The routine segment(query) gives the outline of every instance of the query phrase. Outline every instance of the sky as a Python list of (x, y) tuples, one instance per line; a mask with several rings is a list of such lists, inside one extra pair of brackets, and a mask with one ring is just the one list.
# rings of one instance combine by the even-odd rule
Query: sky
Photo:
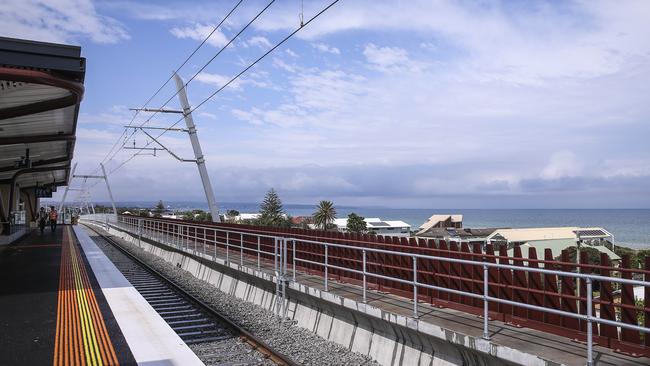
[[(275, 188), (284, 202), (312, 204), (326, 198), (336, 204), (412, 208), (650, 208), (650, 36), (650, 1), (443, 1), (397, 1), (341, 0), (225, 89), (193, 112), (217, 202), (259, 202), (270, 187)], [(116, 201), (205, 200), (195, 163), (181, 163), (165, 153), (138, 156), (119, 167), (134, 151), (121, 149), (110, 159), (109, 153), (128, 123), (169, 127), (179, 116), (134, 112), (128, 109), (142, 106), (233, 7), (237, 1), (172, 1), (4, 0), (0, 12), (0, 35), (80, 45), (87, 60), (86, 89), (79, 116), (75, 157), (78, 173), (93, 173), (104, 159)], [(178, 73), (185, 80), (195, 77), (187, 87), (190, 103), (194, 107), (300, 25), (301, 1), (276, 1), (200, 73), (200, 69), (268, 3), (245, 0)], [(167, 132), (160, 141), (182, 158), (194, 158), (188, 136), (181, 132)], [(146, 106), (157, 109), (170, 98), (166, 108), (180, 108), (171, 82)], [(302, 16), (306, 20), (328, 5), (329, 1), (305, 1)], [(149, 141), (140, 133), (116, 146), (142, 146)], [(97, 184), (90, 190), (94, 200), (106, 200), (106, 188)]]

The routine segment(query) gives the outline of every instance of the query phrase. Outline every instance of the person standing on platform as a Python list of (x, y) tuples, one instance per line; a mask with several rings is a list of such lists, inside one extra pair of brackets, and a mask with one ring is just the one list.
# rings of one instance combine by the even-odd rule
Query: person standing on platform
[(48, 216), (46, 212), (44, 207), (41, 207), (37, 217), (39, 229), (40, 229), (40, 233), (43, 234), (46, 223)]
[(58, 212), (56, 210), (54, 206), (51, 206), (50, 212), (49, 213), (49, 217), (51, 230), (53, 233), (56, 229), (58, 216)]

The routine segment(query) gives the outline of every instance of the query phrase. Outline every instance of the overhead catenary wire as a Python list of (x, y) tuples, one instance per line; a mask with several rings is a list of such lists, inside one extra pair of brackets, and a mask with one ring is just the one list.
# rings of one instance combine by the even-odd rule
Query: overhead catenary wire
[[(261, 10), (223, 46), (219, 49), (220, 50), (207, 61), (183, 86), (186, 87), (193, 80), (208, 66), (247, 29), (277, 0), (272, 0)], [(145, 121), (135, 128), (129, 136), (125, 137), (124, 141), (119, 149), (115, 150), (113, 157), (125, 146), (128, 141), (137, 131), (139, 129), (149, 122), (158, 112), (154, 111)], [(158, 109), (163, 109), (179, 92), (178, 90), (168, 98)], [(140, 149), (126, 160), (129, 161), (136, 156), (142, 155), (142, 149)], [(152, 142), (147, 142), (143, 148), (148, 147)], [(222, 20), (222, 24), (232, 12), (232, 11)], [(117, 169), (113, 169), (108, 173), (109, 175)], [(173, 72), (167, 82), (173, 77)], [(125, 132), (128, 128), (130, 127), (125, 127)], [(123, 133), (120, 138), (125, 135)], [(121, 167), (123, 163), (118, 166)]]
[[(225, 50), (269, 8), (276, 0), (272, 0), (260, 11), (241, 29), (212, 57), (186, 82), (184, 84), (185, 88), (191, 82)], [(153, 119), (159, 112), (158, 110), (162, 110), (165, 106), (177, 96), (179, 91), (178, 90), (173, 94), (155, 111), (142, 123), (136, 128), (134, 128), (129, 136), (125, 137), (124, 141), (119, 149), (115, 150), (113, 157), (121, 150), (122, 150), (128, 141), (137, 131), (141, 127), (142, 127)], [(138, 155), (141, 155), (142, 150), (138, 150), (130, 159)], [(174, 72), (167, 81), (167, 83), (173, 78)], [(125, 136), (124, 134), (129, 127), (125, 127), (125, 132), (119, 137)], [(152, 142), (148, 142), (144, 147), (145, 148), (149, 146)], [(109, 174), (115, 170), (114, 168)], [(130, 122), (129, 126), (131, 126)]]
[[(233, 82), (262, 60), (276, 49), (282, 45), (306, 26), (308, 25), (341, 0), (334, 0), (328, 5), (286, 36), (280, 41), (250, 64), (202, 101), (191, 109), (188, 113), (191, 113), (202, 106), (227, 87)], [(107, 174), (112, 174), (118, 170), (138, 155), (138, 153), (151, 144), (149, 141), (142, 149), (133, 154)], [(167, 128), (172, 128), (185, 119), (183, 116)], [(163, 130), (155, 139), (159, 138), (167, 132), (167, 130)], [(189, 81), (183, 85), (186, 87), (189, 83)]]
[[(190, 82), (191, 82), (201, 73), (224, 51), (247, 29), (273, 4), (277, 0), (272, 0), (261, 10), (242, 28), (232, 37), (230, 39), (226, 44), (195, 73), (184, 84), (184, 88), (188, 86)], [(157, 109), (162, 109), (179, 94), (179, 90), (177, 90)], [(149, 118), (138, 127), (142, 127), (152, 119), (160, 111), (156, 110), (151, 114)]]
[[(243, 0), (238, 0), (234, 6), (230, 10), (223, 18), (201, 42), (185, 59), (175, 70), (175, 74), (179, 72), (199, 50), (225, 22), (243, 2)], [(100, 164), (102, 164), (107, 161), (111, 161), (115, 156), (125, 145), (128, 140), (138, 131), (134, 128), (128, 137), (128, 129), (126, 126), (123, 131), (104, 158), (102, 160)], [(131, 120), (127, 126), (131, 126), (140, 112), (140, 110), (145, 108), (163, 89), (173, 78), (173, 73), (147, 100), (138, 110), (136, 110)], [(124, 136), (124, 140), (121, 147), (117, 149), (114, 148), (119, 144)]]

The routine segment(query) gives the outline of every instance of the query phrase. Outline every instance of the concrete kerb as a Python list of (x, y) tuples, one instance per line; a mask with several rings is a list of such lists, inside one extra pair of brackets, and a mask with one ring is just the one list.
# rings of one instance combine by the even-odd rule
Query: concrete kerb
[[(383, 365), (444, 365), (448, 364), (495, 365), (509, 364), (532, 365), (548, 365), (553, 363), (536, 355), (485, 340), (479, 337), (473, 337), (420, 320), (385, 311), (372, 305), (349, 299), (299, 283), (290, 283), (287, 288), (288, 306), (288, 316), (299, 326), (315, 333), (324, 338), (342, 345), (352, 350), (369, 356)], [(189, 272), (219, 289), (245, 301), (254, 303), (271, 311), (275, 311), (275, 279), (273, 275), (218, 258), (214, 259), (211, 255), (192, 254), (184, 253), (175, 248), (141, 238), (141, 248)], [(111, 225), (109, 232), (137, 246), (137, 237)]]

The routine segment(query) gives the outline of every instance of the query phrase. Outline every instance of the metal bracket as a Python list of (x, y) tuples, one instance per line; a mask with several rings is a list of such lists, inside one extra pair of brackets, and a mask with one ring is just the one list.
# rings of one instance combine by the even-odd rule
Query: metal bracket
[[(134, 126), (129, 127), (131, 128), (138, 129), (142, 131), (146, 135), (152, 139), (152, 141), (159, 145), (162, 149), (166, 151), (172, 156), (178, 160), (182, 162), (192, 162), (196, 163), (197, 160), (181, 158), (165, 146), (153, 136), (149, 133), (142, 127)], [(123, 147), (123, 149), (130, 150), (152, 150), (156, 151), (156, 148), (140, 147), (132, 146), (134, 147)]]

